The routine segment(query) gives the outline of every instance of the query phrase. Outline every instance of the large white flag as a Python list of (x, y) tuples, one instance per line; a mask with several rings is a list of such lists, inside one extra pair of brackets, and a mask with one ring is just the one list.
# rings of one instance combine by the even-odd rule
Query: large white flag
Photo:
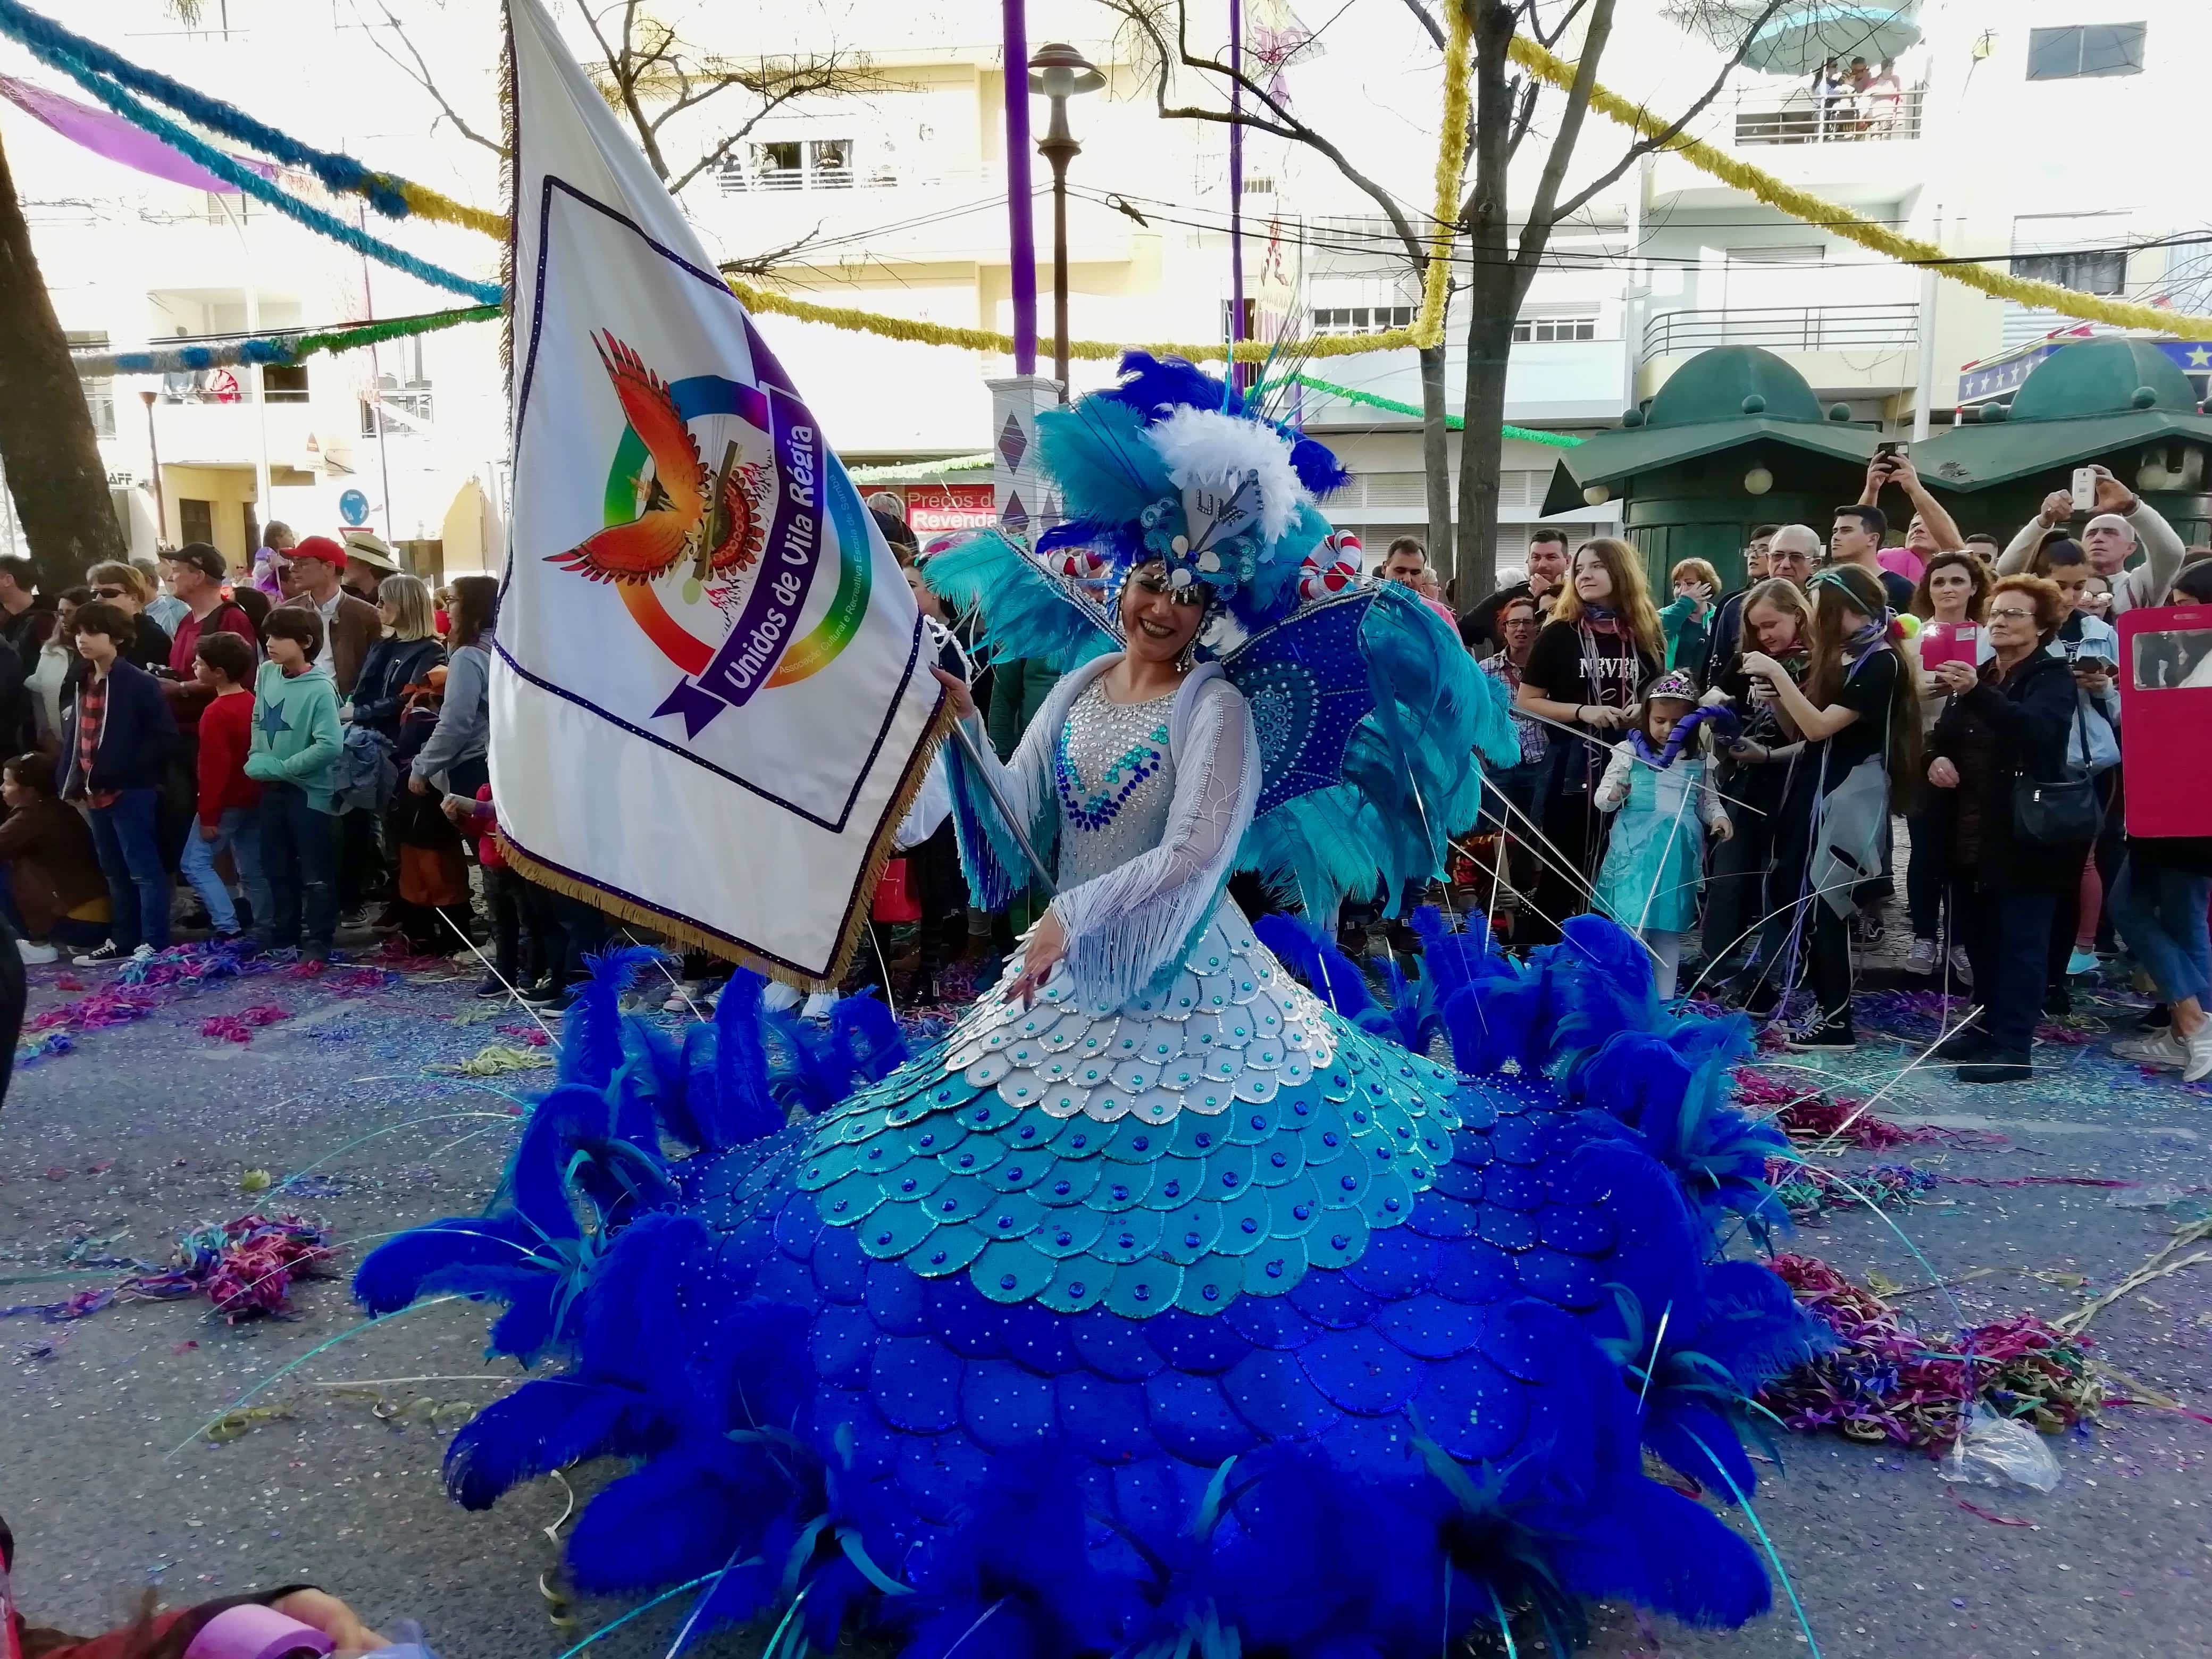
[(822, 430), (667, 193), (569, 56), (539, 0), (509, 0), (514, 175), (512, 343), (513, 507), (491, 694), (493, 790), (503, 830), (527, 872), (620, 915), (796, 979), (823, 979), (838, 972), (865, 922), (873, 878), (924, 765), (939, 700), (909, 589)]

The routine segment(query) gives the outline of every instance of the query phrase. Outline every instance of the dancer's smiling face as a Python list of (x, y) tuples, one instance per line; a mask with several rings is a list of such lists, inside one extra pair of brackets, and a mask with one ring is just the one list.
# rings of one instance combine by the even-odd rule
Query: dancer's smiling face
[(1155, 562), (1136, 568), (1121, 588), (1121, 617), (1129, 656), (1146, 662), (1163, 663), (1177, 660), (1197, 634), (1205, 618), (1205, 591), (1196, 581), (1182, 587), (1172, 586), (1165, 564)]

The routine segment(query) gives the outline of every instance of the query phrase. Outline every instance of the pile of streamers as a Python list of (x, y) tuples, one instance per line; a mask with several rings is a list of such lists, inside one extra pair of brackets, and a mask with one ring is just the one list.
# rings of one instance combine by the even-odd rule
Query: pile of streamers
[(81, 1032), (109, 1028), (141, 1019), (155, 1010), (158, 1000), (148, 992), (132, 988), (113, 988), (90, 994), (49, 1009), (25, 1021), (22, 1030), (28, 1036), (51, 1031)]
[(76, 1046), (73, 1039), (63, 1031), (51, 1030), (38, 1036), (19, 1038), (14, 1064), (19, 1068), (29, 1066), (46, 1058), (71, 1052)]
[(117, 984), (148, 988), (178, 986), (198, 988), (226, 980), (273, 971), (276, 964), (260, 954), (258, 945), (248, 940), (212, 940), (203, 943), (177, 945), (145, 958), (125, 963), (116, 975)]
[(1800, 1224), (1818, 1224), (1826, 1211), (1860, 1208), (1869, 1203), (1884, 1209), (1901, 1210), (1915, 1203), (1938, 1184), (1938, 1176), (1909, 1164), (1881, 1164), (1840, 1175), (1791, 1159), (1769, 1158), (1766, 1176), (1792, 1220)]
[(332, 1257), (327, 1226), (290, 1212), (267, 1217), (256, 1212), (219, 1225), (206, 1226), (181, 1235), (172, 1267), (165, 1272), (125, 1281), (124, 1291), (155, 1299), (171, 1299), (204, 1293), (230, 1322), (289, 1311), (289, 1289), (294, 1279), (318, 1277)]
[(251, 1042), (254, 1031), (289, 1018), (289, 1011), (276, 1005), (258, 1005), (236, 1013), (215, 1016), (205, 1020), (201, 1026), (201, 1036), (243, 1044)]
[(1754, 1114), (1769, 1119), (1796, 1141), (1820, 1142), (1840, 1138), (1842, 1143), (1862, 1150), (1878, 1151), (1936, 1137), (1932, 1131), (1910, 1130), (1867, 1111), (1863, 1099), (1850, 1096), (1829, 1094), (1781, 1080), (1749, 1066), (1737, 1067), (1735, 1074), (1738, 1103)]
[(489, 1077), (551, 1067), (555, 1060), (540, 1051), (492, 1042), (465, 1060), (431, 1066), (432, 1071), (471, 1077)]
[[(1969, 1012), (1971, 1000), (1962, 995), (1945, 995), (1938, 991), (1893, 989), (1862, 993), (1853, 998), (1855, 1020), (1873, 1030), (1916, 1043), (1925, 1043), (1959, 1026)], [(2082, 1047), (2095, 1042), (2097, 1032), (2081, 1026), (2046, 1020), (2038, 1026), (2035, 1035), (2037, 1042), (2070, 1047)]]
[(295, 1278), (318, 1277), (332, 1255), (327, 1226), (289, 1212), (271, 1217), (255, 1212), (218, 1225), (207, 1225), (183, 1233), (168, 1263), (85, 1261), (85, 1266), (127, 1266), (137, 1270), (117, 1283), (81, 1291), (54, 1302), (0, 1307), (0, 1318), (33, 1314), (50, 1324), (81, 1320), (120, 1300), (176, 1300), (204, 1294), (230, 1322), (289, 1312), (289, 1288)]
[(1942, 1337), (1911, 1329), (1887, 1302), (1818, 1257), (1784, 1254), (1768, 1264), (1790, 1286), (1798, 1302), (1830, 1328), (1838, 1346), (1801, 1365), (1759, 1393), (1758, 1401), (1795, 1431), (1832, 1430), (1855, 1442), (1913, 1446), (1937, 1457), (1956, 1440), (1969, 1404), (1978, 1394), (2000, 1415), (2028, 1422), (2041, 1432), (2057, 1433), (2095, 1412), (2103, 1397), (2087, 1351), (2093, 1344), (2026, 1313)]

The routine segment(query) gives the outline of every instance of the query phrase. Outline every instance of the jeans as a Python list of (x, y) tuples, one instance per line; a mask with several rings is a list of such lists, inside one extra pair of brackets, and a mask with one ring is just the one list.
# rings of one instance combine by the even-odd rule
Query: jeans
[(260, 850), (261, 838), (257, 808), (231, 807), (220, 813), (216, 838), (206, 839), (196, 817), (184, 845), (179, 862), (180, 872), (205, 904), (216, 930), (225, 934), (239, 931), (239, 918), (229, 891), (216, 869), (216, 858), (228, 848), (257, 924), (264, 924), (273, 910), (270, 891), (263, 873)]
[(1956, 908), (1974, 978), (1974, 996), (1984, 1011), (1981, 1028), (1993, 1048), (2008, 1058), (2027, 1059), (2042, 1014), (2045, 992), (2047, 945), (2057, 906), (2057, 895), (1984, 886), (1974, 890), (1971, 902)]
[(112, 920), (110, 936), (126, 955), (143, 943), (161, 951), (168, 943), (169, 883), (161, 854), (156, 827), (158, 791), (151, 787), (121, 791), (110, 806), (92, 808), (88, 815), (98, 859), (108, 885)]
[(2212, 896), (2212, 877), (2146, 865), (2131, 856), (2123, 866), (2108, 896), (2107, 907), (2121, 939), (2142, 963), (2168, 1002), (2195, 997), (2201, 1006), (2212, 1000), (2212, 936), (2209, 936), (2207, 906)]
[(314, 810), (299, 787), (282, 782), (264, 783), (259, 819), (261, 866), (271, 902), (267, 920), (256, 925), (265, 944), (278, 949), (298, 947), (328, 952), (337, 925), (336, 840), (331, 816)]

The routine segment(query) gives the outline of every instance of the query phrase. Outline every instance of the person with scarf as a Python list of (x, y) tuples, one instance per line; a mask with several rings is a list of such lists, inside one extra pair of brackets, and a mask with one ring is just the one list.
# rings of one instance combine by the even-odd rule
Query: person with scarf
[[(1853, 887), (1879, 875), (1890, 811), (1917, 775), (1920, 739), (1917, 696), (1897, 645), (1898, 629), (1876, 578), (1856, 565), (1834, 565), (1815, 574), (1809, 584), (1814, 607), (1809, 669), (1802, 688), (1781, 661), (1761, 651), (1746, 654), (1742, 668), (1771, 686), (1782, 724), (1806, 742), (1790, 775), (1778, 830), (1781, 851), (1770, 875), (1768, 907), (1795, 908), (1791, 945), (1807, 955), (1815, 1006), (1811, 1021), (1788, 1045), (1801, 1051), (1849, 1050), (1856, 1046), (1850, 1005), (1851, 968), (1845, 918), (1853, 909)], [(1755, 1014), (1772, 1013), (1785, 985), (1768, 978), (1747, 1005)]]
[[(1593, 799), (1597, 811), (1613, 816), (1607, 852), (1595, 890), (1592, 908), (1637, 933), (1654, 957), (1656, 995), (1664, 1002), (1675, 994), (1683, 941), (1695, 927), (1707, 830), (1724, 843), (1734, 831), (1712, 787), (1709, 769), (1710, 736), (1694, 730), (1698, 696), (1695, 678), (1686, 670), (1674, 669), (1651, 681), (1637, 708), (1635, 730), (1617, 745)], [(1717, 710), (1701, 718), (1722, 718)]]
[(1569, 583), (1532, 648), (1515, 697), (1515, 708), (1554, 727), (1544, 777), (1537, 791), (1540, 869), (1530, 923), (1520, 944), (1556, 941), (1562, 920), (1582, 910), (1603, 854), (1604, 819), (1592, 802), (1592, 793), (1610, 756), (1611, 737), (1631, 724), (1637, 689), (1660, 670), (1666, 653), (1663, 635), (1636, 549), (1615, 538), (1598, 538), (1583, 543), (1575, 555)]

